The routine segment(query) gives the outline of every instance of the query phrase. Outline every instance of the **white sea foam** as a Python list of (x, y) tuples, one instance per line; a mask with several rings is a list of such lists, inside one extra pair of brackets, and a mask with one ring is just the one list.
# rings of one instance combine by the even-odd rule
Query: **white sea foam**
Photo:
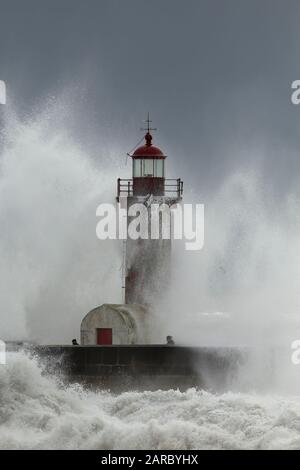
[(29, 358), (22, 353), (9, 354), (8, 366), (0, 366), (0, 448), (5, 449), (193, 449), (239, 449), (243, 448), (260, 449), (300, 449), (300, 397), (233, 393), (218, 395), (193, 389), (183, 392), (174, 390), (149, 392), (129, 392), (116, 395), (106, 392), (86, 392), (78, 386), (63, 387), (54, 379), (43, 375), (35, 360)]

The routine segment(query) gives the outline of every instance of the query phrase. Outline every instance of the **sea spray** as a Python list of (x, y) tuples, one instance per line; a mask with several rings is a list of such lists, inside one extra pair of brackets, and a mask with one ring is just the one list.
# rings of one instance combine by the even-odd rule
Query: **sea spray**
[(300, 398), (270, 394), (261, 395), (233, 392), (217, 395), (208, 392), (192, 389), (182, 392), (176, 390), (149, 392), (129, 392), (116, 395), (105, 392), (89, 392), (76, 385), (65, 387), (53, 377), (48, 377), (38, 365), (37, 361), (21, 353), (9, 353), (7, 366), (0, 366), (0, 449), (244, 449), (300, 449)]
[[(101, 304), (122, 302), (122, 244), (118, 241), (99, 241), (96, 236), (96, 209), (101, 202), (114, 202), (117, 177), (131, 177), (130, 165), (125, 165), (124, 150), (120, 142), (107, 142), (105, 136), (106, 126), (97, 138), (98, 146), (93, 155), (72, 131), (75, 120), (77, 129), (81, 118), (74, 110), (74, 104), (60, 97), (43, 105), (28, 117), (20, 119), (15, 111), (6, 105), (0, 164), (0, 222), (1, 226), (0, 251), (1, 339), (28, 339), (46, 343), (69, 343), (73, 337), (79, 337), (80, 322), (88, 311)], [(279, 203), (267, 195), (258, 169), (238, 168), (207, 201), (198, 195), (198, 191), (186, 181), (184, 202), (205, 203), (205, 246), (199, 253), (191, 253), (183, 249), (178, 242), (173, 242), (171, 283), (162, 303), (156, 304), (155, 293), (150, 292), (157, 311), (151, 322), (152, 342), (164, 343), (166, 335), (171, 334), (179, 344), (238, 346), (277, 344), (287, 347), (300, 335), (299, 310), (300, 266), (297, 255), (300, 251), (299, 191), (294, 186)], [(172, 177), (172, 158), (168, 158), (168, 174)]]
[(54, 104), (48, 108), (38, 111), (22, 122), (11, 110), (6, 117), (4, 139), (0, 162), (0, 222), (1, 226), (0, 249), (1, 262), (0, 271), (0, 286), (1, 306), (0, 319), (1, 339), (29, 339), (49, 343), (70, 342), (73, 337), (79, 337), (80, 321), (88, 310), (104, 302), (116, 302), (121, 300), (121, 248), (118, 243), (108, 242), (101, 244), (95, 234), (96, 219), (95, 212), (97, 205), (103, 200), (113, 201), (116, 176), (106, 164), (100, 150), (96, 160), (82, 150), (80, 144), (71, 138), (68, 129), (70, 107), (68, 105), (64, 122), (61, 103)]

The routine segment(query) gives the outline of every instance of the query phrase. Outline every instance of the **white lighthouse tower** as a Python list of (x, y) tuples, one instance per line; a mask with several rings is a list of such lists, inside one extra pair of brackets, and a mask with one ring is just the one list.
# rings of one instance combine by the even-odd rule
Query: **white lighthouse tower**
[[(132, 179), (118, 179), (118, 191), (117, 200), (125, 196), (127, 200), (127, 220), (129, 225), (131, 220), (130, 209), (134, 204), (143, 204), (147, 209), (148, 240), (142, 238), (135, 240), (128, 238), (125, 251), (125, 304), (132, 304), (153, 305), (162, 294), (169, 278), (171, 251), (171, 237), (165, 238), (163, 209), (172, 206), (182, 200), (183, 188), (183, 182), (179, 179), (166, 179), (166, 156), (161, 149), (153, 145), (151, 131), (149, 115), (148, 115), (144, 146), (140, 146), (130, 155), (132, 159)], [(159, 228), (155, 239), (151, 233), (151, 226), (155, 206)]]

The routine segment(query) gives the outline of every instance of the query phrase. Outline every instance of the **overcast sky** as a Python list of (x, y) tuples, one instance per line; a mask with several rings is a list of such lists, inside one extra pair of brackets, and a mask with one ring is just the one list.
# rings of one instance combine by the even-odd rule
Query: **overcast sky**
[(124, 140), (124, 153), (132, 148), (140, 137), (141, 121), (149, 110), (153, 118), (153, 124), (159, 128), (154, 140), (174, 161), (177, 174), (168, 176), (181, 176), (205, 191), (218, 186), (227, 175), (238, 169), (257, 168), (263, 175), (267, 186), (281, 194), (298, 183), (300, 168), (300, 106), (292, 106), (290, 99), (292, 81), (300, 78), (300, 0), (45, 0), (0, 0), (0, 78), (7, 82), (8, 99), (12, 96), (18, 102), (19, 112), (26, 115), (40, 102), (78, 85), (85, 89), (84, 99), (80, 101), (82, 123), (81, 144), (85, 145), (102, 133), (104, 127), (109, 130), (108, 137)]

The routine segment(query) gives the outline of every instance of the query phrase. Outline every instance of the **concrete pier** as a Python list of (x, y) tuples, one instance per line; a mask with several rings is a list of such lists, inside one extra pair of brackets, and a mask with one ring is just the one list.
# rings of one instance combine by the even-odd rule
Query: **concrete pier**
[(77, 382), (94, 387), (115, 390), (128, 390), (137, 389), (150, 390), (172, 388), (184, 389), (194, 386), (217, 391), (226, 389), (226, 385), (231, 382), (239, 366), (243, 361), (246, 355), (240, 350), (229, 348), (213, 348), (155, 345), (125, 345), (89, 346), (62, 346), (36, 346), (32, 349), (46, 365), (46, 370), (52, 373), (59, 374), (72, 382)]

